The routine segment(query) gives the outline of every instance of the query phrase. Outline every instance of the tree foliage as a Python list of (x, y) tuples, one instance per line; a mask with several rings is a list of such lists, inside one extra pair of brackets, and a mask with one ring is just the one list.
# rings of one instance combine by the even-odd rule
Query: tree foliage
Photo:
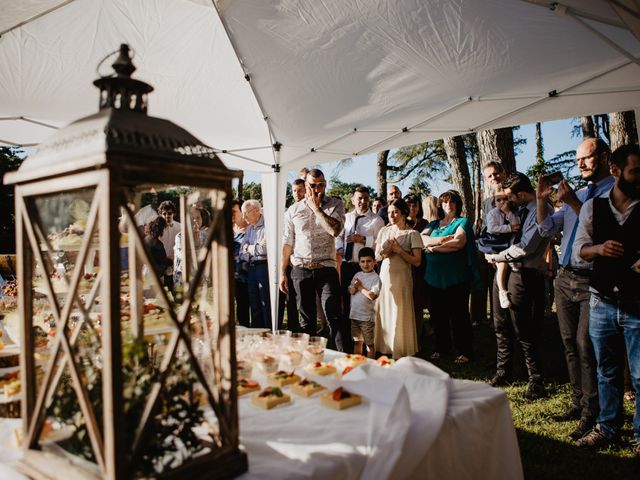
[[(15, 235), (15, 212), (14, 187), (5, 185), (0, 182), (0, 213), (0, 253), (7, 253), (12, 254), (16, 252)], [(18, 169), (24, 159), (24, 152), (18, 149), (10, 147), (0, 147), (0, 179), (7, 173)]]
[(330, 186), (327, 190), (327, 195), (336, 196), (342, 199), (347, 210), (352, 209), (351, 198), (356, 188), (360, 186), (363, 186), (368, 189), (370, 198), (374, 198), (377, 194), (374, 188), (357, 182), (343, 182), (338, 179), (336, 175), (333, 175), (330, 180)]

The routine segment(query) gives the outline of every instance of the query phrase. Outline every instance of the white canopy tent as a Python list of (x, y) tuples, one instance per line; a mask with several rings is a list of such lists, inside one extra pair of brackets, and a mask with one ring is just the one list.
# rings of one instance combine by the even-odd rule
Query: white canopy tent
[(149, 114), (171, 119), (217, 149), (228, 167), (262, 172), (265, 220), (267, 225), (274, 319), (276, 310), (282, 217), (288, 171), (312, 165), (434, 139), (486, 129), (595, 113), (628, 110), (640, 105), (640, 10), (634, 0), (566, 0), (562, 2), (510, 0), (207, 0), (0, 0), (0, 145), (34, 145), (55, 128), (97, 110), (97, 96), (91, 82), (98, 75), (94, 67), (123, 41), (135, 50), (136, 76), (154, 85)]

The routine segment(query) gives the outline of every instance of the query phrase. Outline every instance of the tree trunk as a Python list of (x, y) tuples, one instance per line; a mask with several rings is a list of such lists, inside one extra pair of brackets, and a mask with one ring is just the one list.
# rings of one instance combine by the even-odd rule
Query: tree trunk
[[(513, 173), (516, 169), (514, 146), (513, 129), (510, 127), (501, 129), (481, 131), (477, 133), (477, 141), (481, 164), (483, 166), (490, 161), (497, 161), (501, 162), (507, 173)], [(484, 199), (492, 194), (486, 184), (484, 188)]]
[(541, 123), (537, 121), (536, 126), (536, 162), (540, 164), (544, 164), (544, 149), (541, 130)]
[(237, 193), (237, 197), (238, 199), (242, 199), (243, 191), (243, 176), (240, 176), (238, 179)]
[(609, 114), (609, 122), (610, 146), (612, 151), (623, 145), (628, 145), (635, 144), (638, 142), (634, 111), (627, 111), (625, 112), (617, 112)]
[(592, 116), (580, 116), (580, 121), (582, 133), (583, 138), (590, 137), (595, 137), (595, 129), (594, 122)]
[(464, 213), (472, 224), (475, 222), (475, 218), (474, 201), (466, 155), (464, 141), (460, 135), (455, 137), (448, 137), (444, 139), (444, 146), (448, 161), (451, 168), (451, 174), (454, 187), (461, 194), (464, 208)]
[(378, 195), (386, 200), (387, 196), (387, 163), (389, 154), (389, 150), (385, 150), (377, 153), (377, 183), (376, 187), (377, 189)]

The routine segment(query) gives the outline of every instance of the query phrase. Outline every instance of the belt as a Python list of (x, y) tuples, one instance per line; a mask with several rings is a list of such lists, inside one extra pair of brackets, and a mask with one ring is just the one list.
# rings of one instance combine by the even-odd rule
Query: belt
[(268, 263), (267, 262), (266, 258), (265, 260), (259, 260), (251, 261), (249, 262), (249, 266), (251, 266), (264, 264)]
[(323, 268), (325, 267), (322, 263), (318, 262), (303, 262), (301, 266), (305, 269), (313, 270)]
[(590, 277), (592, 273), (592, 270), (588, 269), (581, 269), (575, 268), (568, 266), (564, 267), (561, 268), (564, 268), (562, 269), (569, 272), (575, 275), (585, 277)]

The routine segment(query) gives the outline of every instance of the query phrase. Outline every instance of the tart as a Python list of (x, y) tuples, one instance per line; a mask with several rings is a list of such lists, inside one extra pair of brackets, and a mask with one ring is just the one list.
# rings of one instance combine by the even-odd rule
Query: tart
[(358, 354), (346, 354), (346, 355), (335, 360), (336, 366), (342, 370), (348, 367), (356, 367), (362, 364), (367, 363), (367, 359), (365, 356)]
[(390, 359), (385, 355), (383, 355), (376, 360), (376, 364), (381, 367), (388, 368), (394, 365), (396, 360)]
[(275, 407), (278, 405), (290, 402), (291, 399), (289, 395), (284, 394), (280, 388), (274, 387), (267, 387), (261, 392), (253, 395), (251, 401), (256, 406), (265, 409), (270, 409)]
[(320, 395), (320, 399), (321, 403), (326, 406), (333, 409), (340, 410), (356, 406), (362, 402), (362, 397), (358, 395), (347, 392), (342, 386), (331, 392)]
[(278, 371), (267, 376), (268, 384), (274, 387), (281, 387), (299, 382), (301, 377), (297, 375), (293, 372), (295, 371), (287, 372), (283, 370)]
[(254, 391), (260, 390), (260, 386), (258, 382), (248, 379), (242, 379), (238, 381), (237, 393), (238, 391), (238, 397)]
[(318, 392), (325, 389), (325, 387), (309, 379), (306, 378), (291, 386), (291, 391), (296, 394), (303, 397), (309, 397)]
[(337, 371), (335, 367), (330, 363), (316, 362), (306, 366), (305, 369), (308, 373), (318, 375), (324, 376), (332, 374)]

